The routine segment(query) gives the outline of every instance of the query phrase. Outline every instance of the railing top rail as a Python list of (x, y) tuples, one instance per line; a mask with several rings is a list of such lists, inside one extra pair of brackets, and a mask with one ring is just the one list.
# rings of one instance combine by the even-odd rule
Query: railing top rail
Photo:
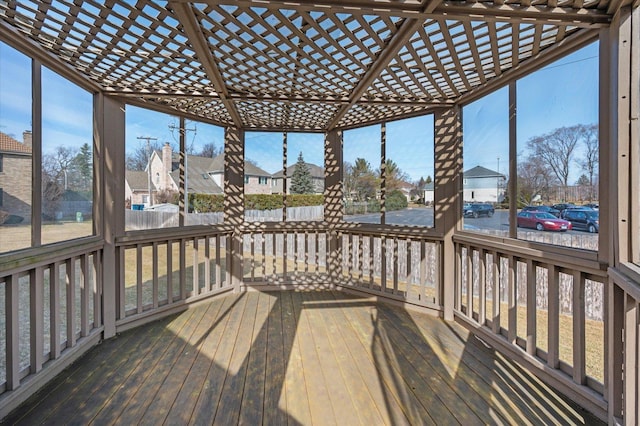
[(355, 233), (365, 235), (392, 237), (407, 237), (417, 239), (426, 239), (436, 241), (443, 241), (443, 235), (432, 228), (428, 228), (419, 226), (387, 225), (359, 223), (352, 223), (344, 222), (334, 228), (339, 232)]
[(551, 264), (569, 269), (579, 269), (590, 275), (600, 277), (606, 277), (607, 273), (606, 264), (602, 263), (597, 260), (597, 253), (573, 248), (557, 247), (533, 242), (503, 238), (498, 238), (486, 235), (470, 236), (472, 235), (455, 235), (453, 238), (455, 243), (478, 247), (521, 258), (531, 259), (542, 264)]
[(4, 255), (0, 255), (0, 277), (6, 276), (35, 268), (41, 266), (47, 265), (73, 257), (103, 249), (104, 241), (101, 237), (89, 237), (50, 244), (35, 248), (29, 248), (9, 253)]
[(178, 227), (131, 231), (126, 232), (124, 236), (116, 238), (116, 246), (139, 244), (151, 243), (159, 241), (177, 241), (181, 239), (187, 239), (197, 237), (203, 237), (227, 234), (233, 233), (234, 228), (229, 225), (203, 225), (201, 226)]
[(626, 275), (629, 271), (628, 269), (624, 270), (621, 270), (617, 268), (610, 267), (608, 270), (609, 275), (617, 286), (624, 290), (625, 293), (633, 298), (638, 301), (640, 301), (640, 287), (635, 279)]

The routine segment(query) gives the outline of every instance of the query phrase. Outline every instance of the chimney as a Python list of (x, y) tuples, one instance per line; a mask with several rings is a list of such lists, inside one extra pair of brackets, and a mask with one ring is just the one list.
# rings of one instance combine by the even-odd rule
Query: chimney
[(172, 149), (169, 143), (167, 141), (162, 148), (162, 162), (163, 166), (162, 169), (162, 177), (163, 189), (167, 189), (171, 187), (170, 177), (169, 175), (172, 171)]
[(23, 132), (23, 143), (30, 148), (32, 148), (32, 132), (28, 130), (27, 130)]

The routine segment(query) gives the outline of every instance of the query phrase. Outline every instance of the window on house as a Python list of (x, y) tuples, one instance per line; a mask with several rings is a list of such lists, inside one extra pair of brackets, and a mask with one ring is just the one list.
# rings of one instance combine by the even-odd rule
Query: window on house
[(156, 184), (160, 184), (160, 174), (158, 173), (156, 173)]
[(268, 178), (266, 177), (259, 177), (259, 184), (264, 185), (266, 185), (268, 182)]
[(250, 178), (250, 177), (245, 175), (244, 177), (244, 181), (245, 185), (249, 184)]
[(3, 171), (3, 154), (0, 154), (0, 173), (4, 172)]

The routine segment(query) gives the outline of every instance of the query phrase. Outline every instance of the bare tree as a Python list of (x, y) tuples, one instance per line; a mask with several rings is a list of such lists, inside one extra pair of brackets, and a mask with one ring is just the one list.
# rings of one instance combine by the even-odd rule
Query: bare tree
[(531, 138), (527, 143), (532, 155), (537, 157), (547, 164), (565, 189), (565, 194), (567, 187), (572, 164), (577, 146), (583, 134), (583, 125), (576, 125), (569, 127), (562, 127), (544, 135)]
[(518, 179), (517, 184), (518, 202), (524, 205), (528, 205), (540, 198), (548, 198), (548, 192), (551, 185), (558, 181), (552, 169), (538, 156), (532, 155), (518, 164)]
[(213, 158), (217, 156), (222, 153), (222, 148), (220, 148), (216, 147), (215, 143), (211, 142), (203, 145), (201, 151), (199, 155), (203, 157), (212, 158)]
[(126, 166), (127, 170), (139, 171), (143, 171), (146, 167), (149, 160), (150, 156), (153, 151), (159, 151), (162, 149), (163, 143), (156, 140), (150, 140), (148, 146), (146, 142), (141, 144), (134, 150), (127, 154), (126, 159)]
[(584, 159), (579, 163), (583, 171), (585, 171), (588, 177), (589, 193), (588, 197), (590, 201), (593, 199), (594, 193), (593, 188), (595, 183), (594, 179), (597, 174), (599, 166), (599, 149), (598, 126), (597, 124), (591, 124), (582, 126), (582, 137), (584, 148)]

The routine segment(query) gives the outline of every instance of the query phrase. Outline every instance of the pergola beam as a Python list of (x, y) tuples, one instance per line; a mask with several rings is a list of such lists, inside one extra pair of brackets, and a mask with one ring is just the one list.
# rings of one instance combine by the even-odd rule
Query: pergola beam
[[(532, 6), (508, 5), (499, 2), (489, 3), (469, 3), (450, 1), (443, 1), (431, 10), (424, 10), (415, 2), (344, 1), (336, 0), (327, 0), (308, 2), (277, 0), (273, 1), (253, 0), (240, 0), (233, 3), (241, 7), (261, 7), (271, 9), (314, 10), (325, 10), (332, 13), (367, 14), (384, 15), (425, 20), (445, 17), (461, 21), (489, 21), (494, 20), (518, 23), (522, 22), (554, 25), (584, 27), (591, 28), (608, 26), (610, 22), (610, 13), (595, 8), (556, 7), (557, 2), (547, 6)], [(218, 0), (213, 1), (209, 0), (207, 4), (229, 4)]]
[(232, 119), (236, 127), (242, 128), (242, 120), (233, 102), (230, 98), (223, 78), (212, 56), (206, 40), (194, 15), (187, 4), (175, 2), (169, 2), (169, 7), (171, 7), (175, 13), (183, 27), (184, 31), (214, 87), (224, 105)]

